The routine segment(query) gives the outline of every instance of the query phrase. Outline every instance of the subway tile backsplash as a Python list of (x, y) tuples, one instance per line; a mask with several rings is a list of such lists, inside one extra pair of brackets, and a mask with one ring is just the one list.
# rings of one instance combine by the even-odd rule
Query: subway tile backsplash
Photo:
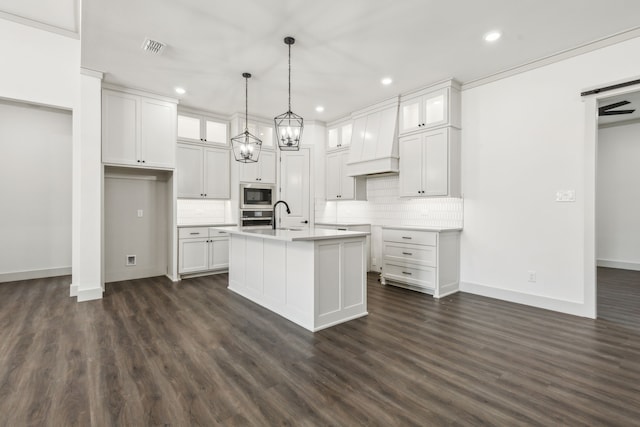
[(322, 199), (316, 199), (315, 222), (361, 222), (379, 226), (394, 225), (405, 225), (463, 227), (463, 199), (457, 198), (399, 198), (399, 180), (398, 176), (386, 176), (367, 179), (367, 201), (326, 201)]
[(190, 225), (213, 224), (219, 224), (232, 222), (230, 207), (230, 201), (220, 200), (177, 199), (177, 221), (178, 225)]

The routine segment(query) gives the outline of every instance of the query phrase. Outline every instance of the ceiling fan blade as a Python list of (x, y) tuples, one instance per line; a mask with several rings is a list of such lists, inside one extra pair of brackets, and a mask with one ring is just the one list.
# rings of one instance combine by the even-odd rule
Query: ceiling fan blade
[(600, 107), (598, 108), (601, 110), (605, 111), (609, 110), (622, 106), (630, 104), (630, 102), (625, 100), (623, 101), (617, 102), (612, 104)]
[(635, 108), (634, 110), (627, 110), (607, 111), (600, 111), (599, 114), (601, 116), (617, 115), (630, 114), (634, 112), (635, 112)]

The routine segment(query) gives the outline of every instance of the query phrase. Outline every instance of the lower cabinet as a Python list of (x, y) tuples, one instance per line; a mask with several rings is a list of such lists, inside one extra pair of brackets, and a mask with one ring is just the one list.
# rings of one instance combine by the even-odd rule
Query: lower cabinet
[(227, 234), (221, 231), (212, 231), (207, 227), (185, 227), (179, 229), (179, 244), (178, 253), (179, 257), (178, 268), (179, 274), (191, 274), (228, 269), (229, 261), (229, 238)]
[[(336, 230), (353, 231), (363, 231), (371, 233), (371, 224), (349, 224), (319, 223), (315, 223), (316, 228)], [(366, 263), (367, 271), (370, 271), (371, 265), (371, 260), (370, 262), (371, 254), (371, 235), (369, 234), (366, 238), (365, 247)]]
[(413, 228), (404, 228), (382, 227), (383, 251), (382, 284), (395, 285), (430, 294), (436, 298), (440, 298), (459, 291), (459, 262), (460, 230), (456, 229), (432, 231)]

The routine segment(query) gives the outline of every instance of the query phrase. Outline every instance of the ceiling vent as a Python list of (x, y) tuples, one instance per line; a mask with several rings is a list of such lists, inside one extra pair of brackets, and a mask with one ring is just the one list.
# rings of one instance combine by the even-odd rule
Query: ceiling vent
[(142, 46), (142, 49), (151, 53), (156, 54), (161, 54), (164, 50), (166, 46), (167, 45), (163, 43), (158, 41), (147, 38), (146, 38)]

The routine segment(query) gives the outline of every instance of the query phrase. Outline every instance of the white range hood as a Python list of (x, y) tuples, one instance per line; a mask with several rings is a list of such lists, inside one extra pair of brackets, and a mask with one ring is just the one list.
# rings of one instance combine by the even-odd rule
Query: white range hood
[(354, 123), (347, 167), (347, 176), (355, 176), (398, 174), (399, 170), (399, 164), (397, 128), (399, 97), (395, 97), (353, 114)]

